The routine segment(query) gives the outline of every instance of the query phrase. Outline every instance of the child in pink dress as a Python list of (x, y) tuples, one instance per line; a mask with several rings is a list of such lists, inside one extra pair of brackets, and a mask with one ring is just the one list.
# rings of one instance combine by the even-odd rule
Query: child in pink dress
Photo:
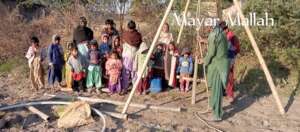
[(118, 54), (116, 52), (112, 52), (109, 58), (106, 63), (105, 67), (106, 69), (106, 73), (109, 77), (109, 80), (108, 87), (111, 93), (112, 94), (116, 92), (118, 92), (120, 93), (122, 89), (121, 90), (121, 85), (120, 81), (122, 68), (122, 61), (118, 58)]

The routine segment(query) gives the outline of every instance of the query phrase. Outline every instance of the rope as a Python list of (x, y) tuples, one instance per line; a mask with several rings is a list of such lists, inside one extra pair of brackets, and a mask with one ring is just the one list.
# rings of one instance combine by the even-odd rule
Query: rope
[[(0, 110), (1, 111), (17, 108), (29, 106), (40, 105), (66, 105), (71, 104), (71, 102), (61, 101), (39, 101), (37, 102), (32, 102), (17, 104), (1, 107)], [(103, 113), (96, 109), (92, 107), (90, 108), (99, 116), (100, 116), (103, 122), (103, 126), (101, 130), (101, 132), (105, 132), (106, 124), (105, 115), (104, 117)]]
[(207, 121), (206, 121), (200, 117), (200, 115), (196, 112), (194, 112), (194, 114), (197, 118), (199, 120), (205, 125), (209, 128), (214, 130), (218, 132), (225, 132), (207, 123)]

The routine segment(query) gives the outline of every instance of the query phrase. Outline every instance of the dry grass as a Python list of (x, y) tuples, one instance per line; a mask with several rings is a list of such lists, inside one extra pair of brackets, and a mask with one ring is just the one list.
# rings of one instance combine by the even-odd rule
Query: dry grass
[(26, 21), (20, 17), (20, 15), (17, 9), (10, 11), (3, 5), (2, 6), (0, 2), (0, 24), (1, 22), (0, 29), (0, 64), (7, 62), (9, 58), (17, 57), (19, 58), (24, 56), (29, 46), (30, 46), (29, 39), (32, 36), (37, 36), (40, 40), (41, 47), (45, 47), (51, 43), (51, 38), (53, 34), (60, 34), (62, 37), (62, 44), (64, 44), (72, 39), (72, 35), (73, 29), (77, 26), (78, 22), (78, 18), (81, 16), (85, 16), (89, 19), (89, 24), (94, 23), (92, 24), (99, 22), (100, 18), (92, 18), (87, 12), (85, 8), (80, 5), (74, 5), (63, 11), (53, 10), (46, 16), (39, 18), (34, 19), (30, 21)]

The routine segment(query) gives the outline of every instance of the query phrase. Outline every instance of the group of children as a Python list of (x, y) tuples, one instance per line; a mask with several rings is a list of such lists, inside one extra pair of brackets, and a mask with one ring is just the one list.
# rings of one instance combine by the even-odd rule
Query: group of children
[[(105, 32), (101, 33), (100, 44), (95, 39), (88, 42), (88, 52), (86, 57), (81, 54), (76, 43), (72, 42), (68, 43), (65, 51), (60, 42), (62, 38), (58, 35), (54, 35), (52, 44), (48, 46), (46, 58), (41, 53), (42, 48), (39, 48), (39, 41), (37, 37), (31, 37), (31, 45), (26, 55), (29, 64), (30, 72), (30, 78), (34, 89), (39, 89), (44, 87), (42, 61), (47, 59), (48, 63), (48, 82), (52, 89), (56, 89), (55, 82), (58, 82), (59, 87), (65, 86), (62, 82), (64, 76), (64, 78), (67, 88), (71, 88), (75, 92), (86, 91), (90, 93), (95, 92), (100, 93), (102, 88), (107, 86), (111, 94), (118, 93), (122, 94), (127, 92), (127, 88), (124, 88), (122, 81), (124, 72), (124, 60), (123, 45), (121, 42), (122, 38), (117, 32), (112, 35)], [(175, 88), (177, 85), (176, 76), (180, 75), (179, 83), (180, 91), (188, 92), (189, 88), (189, 82), (187, 78), (191, 76), (193, 69), (193, 60), (188, 49), (183, 49), (181, 55), (175, 46), (172, 35), (169, 31), (169, 25), (165, 24), (158, 43), (144, 72), (141, 71), (148, 52), (148, 45), (142, 41), (134, 55), (134, 60), (132, 66), (133, 75), (130, 77), (133, 84), (136, 80), (138, 72), (141, 74), (142, 78), (138, 86), (138, 92), (145, 95), (148, 91), (159, 92), (163, 89), (161, 88), (167, 86)], [(159, 87), (159, 90), (155, 91), (155, 87)]]

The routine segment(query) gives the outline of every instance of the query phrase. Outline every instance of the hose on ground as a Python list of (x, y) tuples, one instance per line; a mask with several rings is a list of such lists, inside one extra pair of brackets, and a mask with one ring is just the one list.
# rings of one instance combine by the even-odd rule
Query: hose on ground
[[(24, 107), (28, 106), (41, 105), (67, 105), (72, 103), (73, 102), (61, 101), (40, 101), (36, 102), (33, 102), (23, 103), (11, 105), (5, 106), (0, 108), (0, 111), (3, 111), (16, 108)], [(92, 107), (91, 108), (100, 118), (101, 116), (102, 122), (103, 120), (103, 125), (101, 131), (101, 132), (105, 132), (106, 124), (105, 116), (104, 116), (102, 112)]]

